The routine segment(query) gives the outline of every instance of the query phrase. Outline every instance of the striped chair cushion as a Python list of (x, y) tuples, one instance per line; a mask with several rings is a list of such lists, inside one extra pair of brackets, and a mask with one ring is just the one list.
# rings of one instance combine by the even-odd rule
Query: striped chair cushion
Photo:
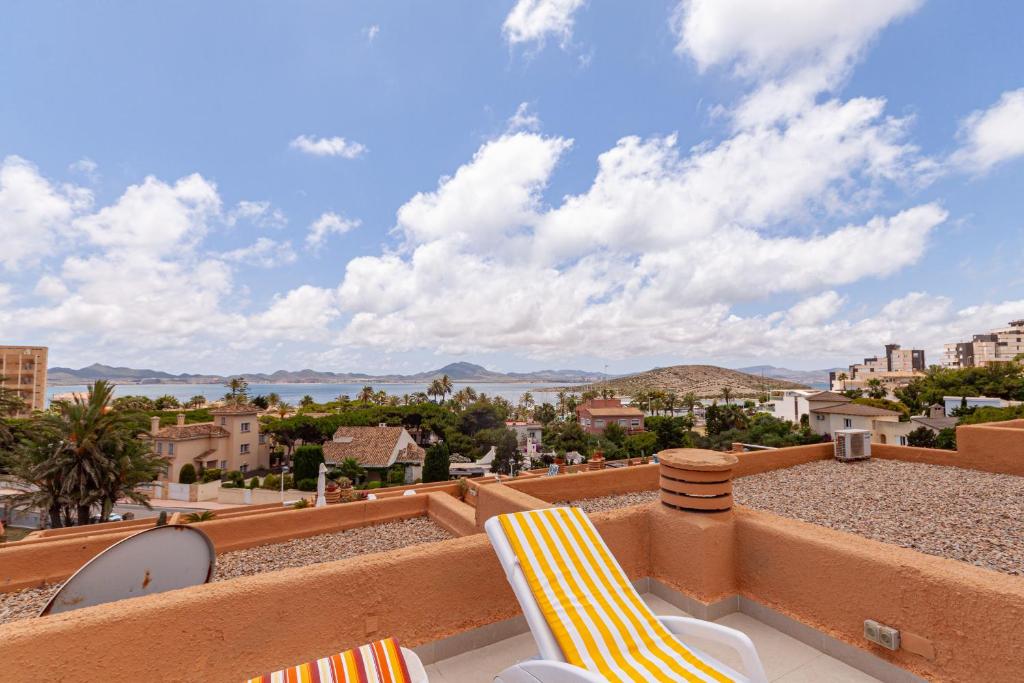
[(245, 683), (412, 683), (403, 654), (395, 639), (388, 638), (331, 656), (246, 680)]
[(656, 618), (636, 591), (587, 516), (578, 508), (561, 507), (501, 515), (499, 519), (524, 572), (534, 597), (567, 662), (604, 676), (610, 681), (727, 681), (731, 680), (683, 645)]

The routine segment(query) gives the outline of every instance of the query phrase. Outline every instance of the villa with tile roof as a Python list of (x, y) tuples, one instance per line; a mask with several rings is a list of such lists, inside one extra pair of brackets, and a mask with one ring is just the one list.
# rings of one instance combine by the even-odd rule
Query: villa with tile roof
[(367, 472), (368, 480), (373, 481), (381, 480), (388, 469), (395, 465), (405, 465), (405, 483), (412, 483), (421, 477), (425, 453), (405, 428), (400, 426), (390, 426), (381, 424), (375, 427), (359, 427), (343, 426), (338, 428), (330, 441), (323, 444), (325, 463), (336, 465), (349, 458), (355, 459)]
[(224, 471), (236, 470), (244, 472), (269, 466), (269, 448), (265, 435), (260, 433), (258, 417), (259, 408), (252, 406), (224, 406), (210, 410), (214, 418), (213, 422), (205, 423), (185, 424), (185, 414), (179, 414), (175, 425), (160, 427), (159, 417), (152, 417), (149, 436), (153, 441), (153, 448), (156, 453), (171, 459), (166, 475), (168, 481), (177, 482), (182, 467), (186, 464), (192, 464), (197, 472), (209, 468), (219, 468)]
[(644, 432), (644, 413), (640, 409), (629, 406), (623, 406), (620, 399), (591, 399), (577, 407), (576, 412), (578, 420), (584, 431), (593, 434), (602, 434), (608, 424), (616, 423), (628, 433)]

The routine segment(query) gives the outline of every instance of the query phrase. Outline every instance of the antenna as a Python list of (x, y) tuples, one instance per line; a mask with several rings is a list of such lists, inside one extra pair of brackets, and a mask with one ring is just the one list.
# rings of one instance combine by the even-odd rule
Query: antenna
[(91, 559), (67, 580), (42, 610), (39, 617), (134, 597), (154, 594), (209, 582), (214, 574), (216, 558), (214, 545), (206, 534), (194, 526), (177, 524), (151, 527), (119, 541)]

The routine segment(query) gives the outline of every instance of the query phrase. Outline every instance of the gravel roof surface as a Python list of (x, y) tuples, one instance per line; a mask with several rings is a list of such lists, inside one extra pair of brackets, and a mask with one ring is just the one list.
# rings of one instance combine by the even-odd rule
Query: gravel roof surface
[[(225, 553), (217, 557), (215, 581), (348, 558), (365, 554), (388, 551), (418, 544), (450, 539), (451, 535), (427, 517), (418, 517), (410, 519), (315, 536)], [(0, 594), (0, 624), (36, 616), (60, 585), (54, 585)]]
[(842, 463), (832, 460), (818, 461), (734, 480), (734, 499), (739, 504), (931, 554), (961, 561), (1013, 575), (1024, 575), (1024, 477), (980, 472), (966, 469), (890, 460), (875, 459), (853, 463)]
[(579, 507), (588, 514), (637, 505), (650, 503), (658, 499), (660, 493), (656, 490), (631, 493), (561, 502), (557, 504)]

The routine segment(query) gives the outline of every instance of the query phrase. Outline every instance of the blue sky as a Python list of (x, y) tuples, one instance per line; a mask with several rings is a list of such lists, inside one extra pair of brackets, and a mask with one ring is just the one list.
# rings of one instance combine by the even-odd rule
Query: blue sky
[(462, 359), (504, 370), (573, 366), (622, 372), (675, 363), (771, 364), (808, 368), (852, 362), (891, 341), (926, 348), (935, 362), (941, 345), (1024, 316), (1024, 50), (1016, 30), (1024, 19), (1019, 3), (882, 2), (710, 0), (610, 3), (572, 0), (372, 3), (17, 3), (7, 7), (0, 34), (0, 264), (0, 340), (49, 344), (53, 364), (111, 363), (192, 372), (243, 372), (305, 367), (343, 371), (415, 371)]

